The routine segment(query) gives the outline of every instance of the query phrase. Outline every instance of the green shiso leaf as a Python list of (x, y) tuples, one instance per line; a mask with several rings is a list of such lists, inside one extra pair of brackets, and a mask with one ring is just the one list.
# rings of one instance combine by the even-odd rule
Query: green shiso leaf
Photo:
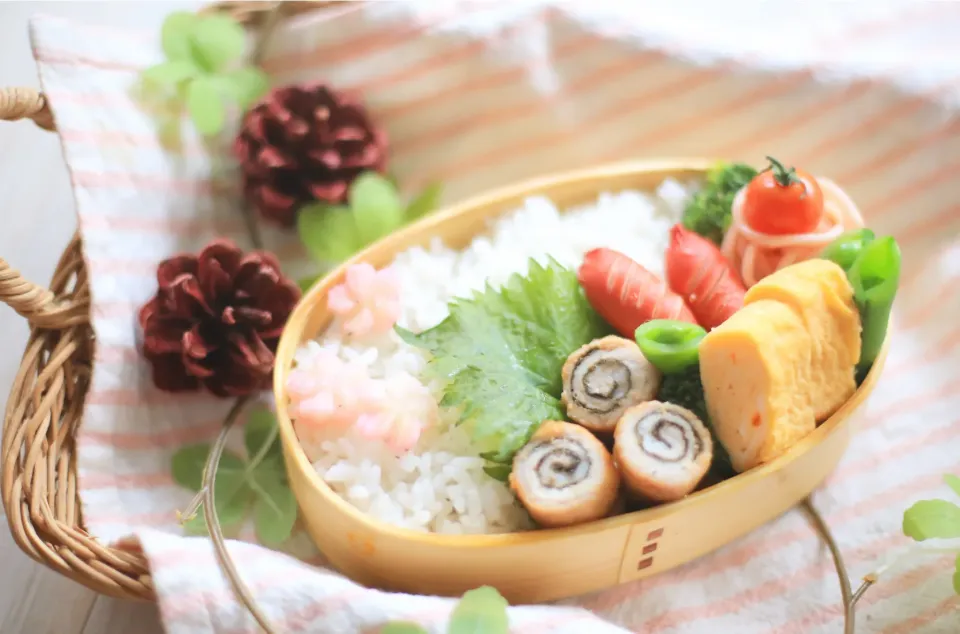
[(427, 370), (447, 382), (441, 406), (459, 409), (461, 424), (467, 425), (478, 444), (489, 452), (485, 456), (498, 464), (507, 464), (545, 419), (562, 419), (564, 413), (560, 401), (562, 364), (573, 351), (596, 338), (609, 334), (609, 328), (588, 303), (574, 271), (564, 268), (551, 259), (546, 267), (531, 259), (526, 276), (515, 274), (499, 290), (489, 287), (470, 298), (457, 298), (450, 303), (448, 317), (435, 327), (419, 334), (397, 329), (403, 340), (432, 354)]

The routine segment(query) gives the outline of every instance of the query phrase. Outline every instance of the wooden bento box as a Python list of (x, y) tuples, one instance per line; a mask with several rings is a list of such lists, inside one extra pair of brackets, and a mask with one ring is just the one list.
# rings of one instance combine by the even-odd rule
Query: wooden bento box
[(313, 286), (289, 319), (278, 349), (274, 385), (280, 429), (290, 482), (300, 506), (304, 522), (317, 545), (337, 568), (360, 583), (390, 590), (454, 596), (484, 584), (496, 587), (511, 603), (541, 602), (582, 594), (663, 572), (706, 554), (746, 534), (800, 503), (836, 467), (850, 439), (852, 416), (873, 389), (885, 362), (887, 341), (871, 371), (852, 397), (823, 424), (776, 460), (694, 493), (679, 501), (574, 527), (478, 536), (425, 534), (384, 524), (358, 510), (334, 493), (315, 471), (295, 435), (283, 389), (299, 344), (319, 334), (332, 319), (325, 302), (327, 291), (342, 281), (347, 266), (362, 260), (378, 267), (388, 264), (397, 253), (439, 237), (450, 247), (460, 249), (486, 230), (489, 220), (519, 206), (528, 195), (546, 195), (561, 209), (594, 200), (600, 192), (624, 189), (653, 190), (667, 177), (681, 180), (703, 176), (712, 161), (691, 160), (624, 163), (560, 174), (505, 187), (452, 206), (379, 241), (354, 256)]

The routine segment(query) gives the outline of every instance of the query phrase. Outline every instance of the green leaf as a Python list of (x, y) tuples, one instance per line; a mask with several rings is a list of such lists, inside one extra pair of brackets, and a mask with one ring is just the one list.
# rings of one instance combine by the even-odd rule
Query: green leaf
[(252, 474), (251, 486), (257, 496), (254, 506), (254, 523), (258, 538), (266, 546), (278, 546), (289, 538), (297, 518), (297, 504), (294, 495), (287, 482), (282, 463), (277, 464), (273, 462), (265, 461)]
[(274, 415), (267, 407), (263, 406), (252, 410), (248, 415), (244, 430), (244, 441), (249, 460), (259, 454), (265, 444), (270, 441), (270, 446), (266, 453), (266, 457), (282, 460), (282, 449), (277, 430), (277, 423)]
[(265, 94), (269, 88), (269, 80), (267, 75), (257, 67), (244, 67), (230, 72), (220, 77), (221, 80), (229, 90), (231, 95), (241, 109), (246, 110)]
[(419, 194), (408, 206), (405, 215), (408, 222), (414, 221), (432, 212), (437, 208), (440, 196), (442, 195), (442, 183), (432, 183), (423, 189)]
[(226, 65), (240, 57), (243, 53), (245, 46), (245, 32), (239, 24), (227, 16), (220, 14), (211, 14), (199, 18), (194, 26), (190, 42), (194, 61), (202, 68), (210, 72), (216, 72), (222, 70)]
[(348, 197), (362, 246), (368, 244), (400, 227), (403, 223), (404, 206), (395, 187), (379, 173), (369, 171), (359, 175), (351, 184)]
[(169, 60), (188, 60), (192, 59), (191, 37), (198, 18), (194, 13), (179, 11), (167, 16), (161, 28), (161, 47)]
[(943, 477), (946, 483), (957, 495), (960, 495), (960, 477), (952, 474), (947, 474)]
[(681, 221), (685, 227), (707, 238), (719, 246), (732, 221), (732, 202), (737, 192), (757, 175), (757, 170), (749, 165), (741, 163), (731, 163), (719, 162), (708, 171), (706, 184), (688, 201)]
[[(214, 481), (216, 512), (221, 526), (226, 530), (242, 521), (252, 497), (252, 491), (247, 481), (246, 466), (243, 460), (231, 452), (225, 451), (221, 456)], [(201, 478), (192, 479), (198, 468), (201, 473), (211, 446), (202, 444), (185, 447), (173, 456), (173, 469), (175, 480), (182, 485), (199, 491), (202, 483)], [(206, 532), (206, 525), (200, 510), (197, 516), (186, 524), (188, 530)], [(190, 482), (183, 482), (176, 476), (179, 468), (191, 477)], [(179, 467), (178, 460), (182, 463)]]
[(169, 151), (177, 151), (181, 150), (183, 146), (182, 139), (182, 126), (180, 117), (166, 116), (159, 119), (157, 129), (157, 134), (162, 147)]
[(492, 478), (502, 482), (508, 482), (511, 471), (511, 465), (506, 465), (497, 464), (493, 465), (487, 465), (483, 467), (484, 472)]
[(953, 577), (953, 587), (956, 593), (960, 596), (960, 555), (958, 555), (956, 559), (955, 566), (955, 571)]
[(923, 500), (916, 503), (905, 511), (903, 521), (903, 534), (917, 541), (935, 538), (943, 538), (948, 539), (960, 537), (960, 506), (944, 500)]
[(508, 634), (509, 626), (507, 611), (508, 603), (495, 588), (487, 586), (482, 587), (466, 592), (453, 610), (447, 630), (447, 634)]
[(356, 225), (355, 220), (349, 209), (339, 206), (332, 207), (318, 204), (306, 206), (299, 211), (297, 221), (300, 238), (306, 248), (317, 261), (324, 263), (337, 263), (349, 257), (363, 246)]
[(457, 298), (450, 303), (448, 317), (435, 327), (416, 335), (397, 327), (398, 334), (406, 341), (431, 353), (428, 371), (437, 378), (447, 381), (441, 405), (460, 409), (460, 424), (468, 424), (480, 451), (493, 451), (489, 455), (496, 462), (507, 464), (544, 419), (562, 419), (561, 392), (561, 369), (569, 354), (591, 340), (609, 334), (610, 330), (586, 300), (575, 273), (552, 261), (545, 267), (531, 259), (527, 276), (513, 275), (501, 289), (488, 288), (470, 298)]
[(225, 118), (224, 105), (216, 81), (205, 77), (197, 79), (190, 83), (187, 95), (187, 107), (195, 126), (200, 133), (206, 136), (211, 136), (219, 132), (224, 123)]
[(174, 453), (171, 459), (171, 470), (174, 481), (182, 487), (198, 492), (202, 486), (203, 469), (211, 448), (209, 442), (200, 444), (188, 445), (183, 447)]
[(172, 60), (155, 65), (144, 70), (141, 77), (147, 82), (156, 86), (170, 86), (194, 77), (200, 72), (190, 60)]
[(303, 293), (308, 292), (313, 285), (322, 277), (323, 273), (317, 273), (319, 274), (312, 275), (302, 278), (298, 281), (298, 285)]
[(389, 622), (382, 627), (379, 631), (379, 634), (429, 634), (427, 630), (426, 630), (416, 623), (408, 622)]
[[(215, 498), (216, 516), (224, 533), (230, 532), (242, 525), (247, 513), (252, 494), (250, 488), (245, 486), (233, 491), (221, 490), (221, 486), (217, 486)], [(193, 534), (208, 534), (203, 508), (202, 504), (192, 519), (184, 523), (184, 527), (187, 532)]]

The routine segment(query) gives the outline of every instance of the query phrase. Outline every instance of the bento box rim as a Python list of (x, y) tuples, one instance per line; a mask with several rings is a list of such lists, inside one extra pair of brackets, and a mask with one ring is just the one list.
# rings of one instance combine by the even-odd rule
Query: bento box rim
[(634, 174), (662, 173), (660, 182), (681, 173), (688, 177), (702, 179), (706, 171), (723, 159), (693, 158), (668, 159), (615, 162), (589, 168), (552, 173), (493, 189), (449, 205), (373, 243), (343, 262), (313, 284), (303, 296), (289, 318), (278, 344), (273, 382), (277, 419), (286, 456), (288, 470), (295, 468), (305, 472), (312, 488), (341, 512), (373, 533), (389, 534), (396, 538), (458, 548), (475, 548), (527, 544), (554, 538), (574, 537), (657, 520), (683, 511), (714, 496), (731, 493), (731, 487), (745, 487), (758, 480), (773, 474), (815, 447), (857, 409), (872, 391), (885, 364), (889, 342), (889, 329), (878, 357), (867, 376), (855, 392), (835, 413), (777, 459), (696, 492), (680, 500), (645, 509), (617, 515), (576, 526), (494, 534), (456, 535), (420, 532), (382, 522), (345, 501), (329, 487), (312, 466), (295, 433), (287, 409), (284, 385), (295, 352), (303, 342), (301, 332), (290, 329), (288, 324), (306, 324), (310, 313), (320, 304), (321, 296), (331, 287), (342, 280), (347, 268), (392, 243), (400, 244), (413, 235), (430, 232), (444, 223), (470, 210), (487, 206), (501, 199), (537, 194), (551, 187), (576, 181)]

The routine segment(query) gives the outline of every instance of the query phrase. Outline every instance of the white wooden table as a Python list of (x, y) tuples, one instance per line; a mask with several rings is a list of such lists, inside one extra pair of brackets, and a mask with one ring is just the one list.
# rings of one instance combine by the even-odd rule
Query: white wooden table
[[(57, 135), (41, 130), (29, 122), (0, 123), (0, 197), (3, 223), (0, 232), (0, 255), (30, 279), (42, 284), (48, 282), (59, 256), (77, 226), (69, 183)], [(163, 631), (154, 605), (121, 601), (103, 597), (47, 569), (27, 557), (15, 546), (4, 520), (0, 533), (0, 633), (15, 634), (153, 634)], [(35, 13), (52, 14), (98, 24), (152, 28), (159, 25), (164, 15), (179, 8), (196, 8), (200, 2), (0, 2), (0, 86), (39, 86), (29, 43), (27, 21)], [(27, 336), (26, 324), (11, 309), (0, 305), (0, 351), (0, 393), (5, 408), (8, 389), (13, 380)]]

